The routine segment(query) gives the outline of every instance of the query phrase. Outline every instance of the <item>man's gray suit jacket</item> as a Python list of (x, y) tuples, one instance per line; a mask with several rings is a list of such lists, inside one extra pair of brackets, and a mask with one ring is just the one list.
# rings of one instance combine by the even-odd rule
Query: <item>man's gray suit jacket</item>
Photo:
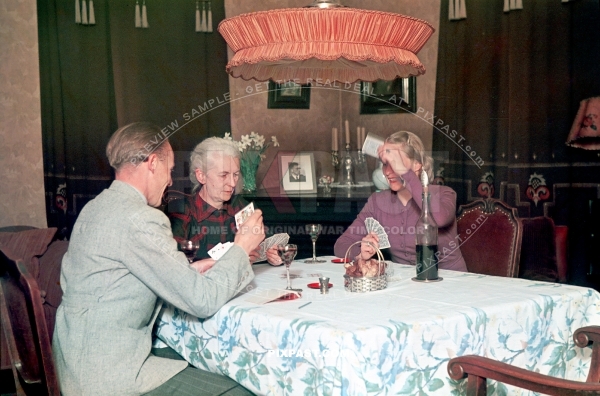
[(115, 180), (112, 185), (84, 207), (75, 224), (68, 250), (63, 259), (61, 274), (61, 286), (64, 293), (62, 302), (57, 312), (53, 349), (62, 395), (131, 395), (142, 394), (156, 388), (186, 367), (186, 362), (151, 356), (152, 329), (163, 300), (195, 316), (204, 317), (212, 315), (254, 278), (247, 254), (236, 244), (205, 274), (199, 274), (190, 267), (184, 253), (178, 252), (168, 219), (162, 212), (147, 205), (145, 197), (131, 185)]

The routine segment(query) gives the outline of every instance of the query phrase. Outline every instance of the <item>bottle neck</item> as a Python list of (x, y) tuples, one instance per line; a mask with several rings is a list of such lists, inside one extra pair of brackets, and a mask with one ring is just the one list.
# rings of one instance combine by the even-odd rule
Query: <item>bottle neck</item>
[(425, 191), (422, 194), (422, 215), (429, 215), (430, 211), (430, 193)]
[(424, 191), (422, 194), (422, 202), (421, 215), (419, 219), (418, 224), (424, 224), (428, 225), (428, 228), (435, 228), (437, 231), (437, 224), (432, 215), (431, 210), (430, 201), (431, 197), (429, 191)]

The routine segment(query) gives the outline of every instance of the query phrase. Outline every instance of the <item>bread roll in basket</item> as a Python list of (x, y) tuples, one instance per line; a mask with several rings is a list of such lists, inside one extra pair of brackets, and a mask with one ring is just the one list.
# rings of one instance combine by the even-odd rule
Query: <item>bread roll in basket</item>
[(365, 292), (385, 289), (387, 285), (386, 271), (388, 267), (388, 263), (384, 261), (383, 256), (380, 250), (370, 242), (357, 241), (348, 248), (345, 257), (345, 262), (348, 262), (348, 256), (352, 247), (358, 244), (366, 243), (372, 246), (376, 251), (377, 259), (373, 258), (366, 260), (362, 260), (359, 255), (350, 263), (345, 264), (346, 272), (344, 275), (344, 286), (346, 291), (355, 292)]

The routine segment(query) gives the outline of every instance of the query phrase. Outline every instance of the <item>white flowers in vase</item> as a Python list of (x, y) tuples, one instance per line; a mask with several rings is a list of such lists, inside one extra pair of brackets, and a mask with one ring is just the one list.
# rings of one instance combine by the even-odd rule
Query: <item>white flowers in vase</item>
[(272, 143), (275, 148), (279, 146), (276, 136), (271, 136), (271, 142), (265, 143), (265, 139), (263, 135), (260, 135), (252, 131), (250, 134), (242, 135), (240, 141), (235, 141), (229, 132), (225, 133), (224, 138), (238, 144), (240, 155), (240, 165), (243, 183), (243, 192), (254, 192), (256, 189), (256, 173), (261, 161), (266, 158), (265, 151)]

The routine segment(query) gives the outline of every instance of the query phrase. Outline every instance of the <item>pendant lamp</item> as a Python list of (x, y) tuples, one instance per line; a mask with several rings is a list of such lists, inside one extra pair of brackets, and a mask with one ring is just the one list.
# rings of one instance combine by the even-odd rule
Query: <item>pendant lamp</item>
[(226, 71), (234, 77), (248, 80), (284, 82), (289, 81), (306, 84), (316, 80), (346, 82), (388, 80), (424, 74), (426, 69), (416, 56), (435, 30), (427, 21), (400, 14), (344, 7), (338, 0), (316, 0), (309, 6), (302, 8), (278, 9), (244, 14), (223, 20), (219, 25), (218, 30), (235, 54), (227, 65)]

